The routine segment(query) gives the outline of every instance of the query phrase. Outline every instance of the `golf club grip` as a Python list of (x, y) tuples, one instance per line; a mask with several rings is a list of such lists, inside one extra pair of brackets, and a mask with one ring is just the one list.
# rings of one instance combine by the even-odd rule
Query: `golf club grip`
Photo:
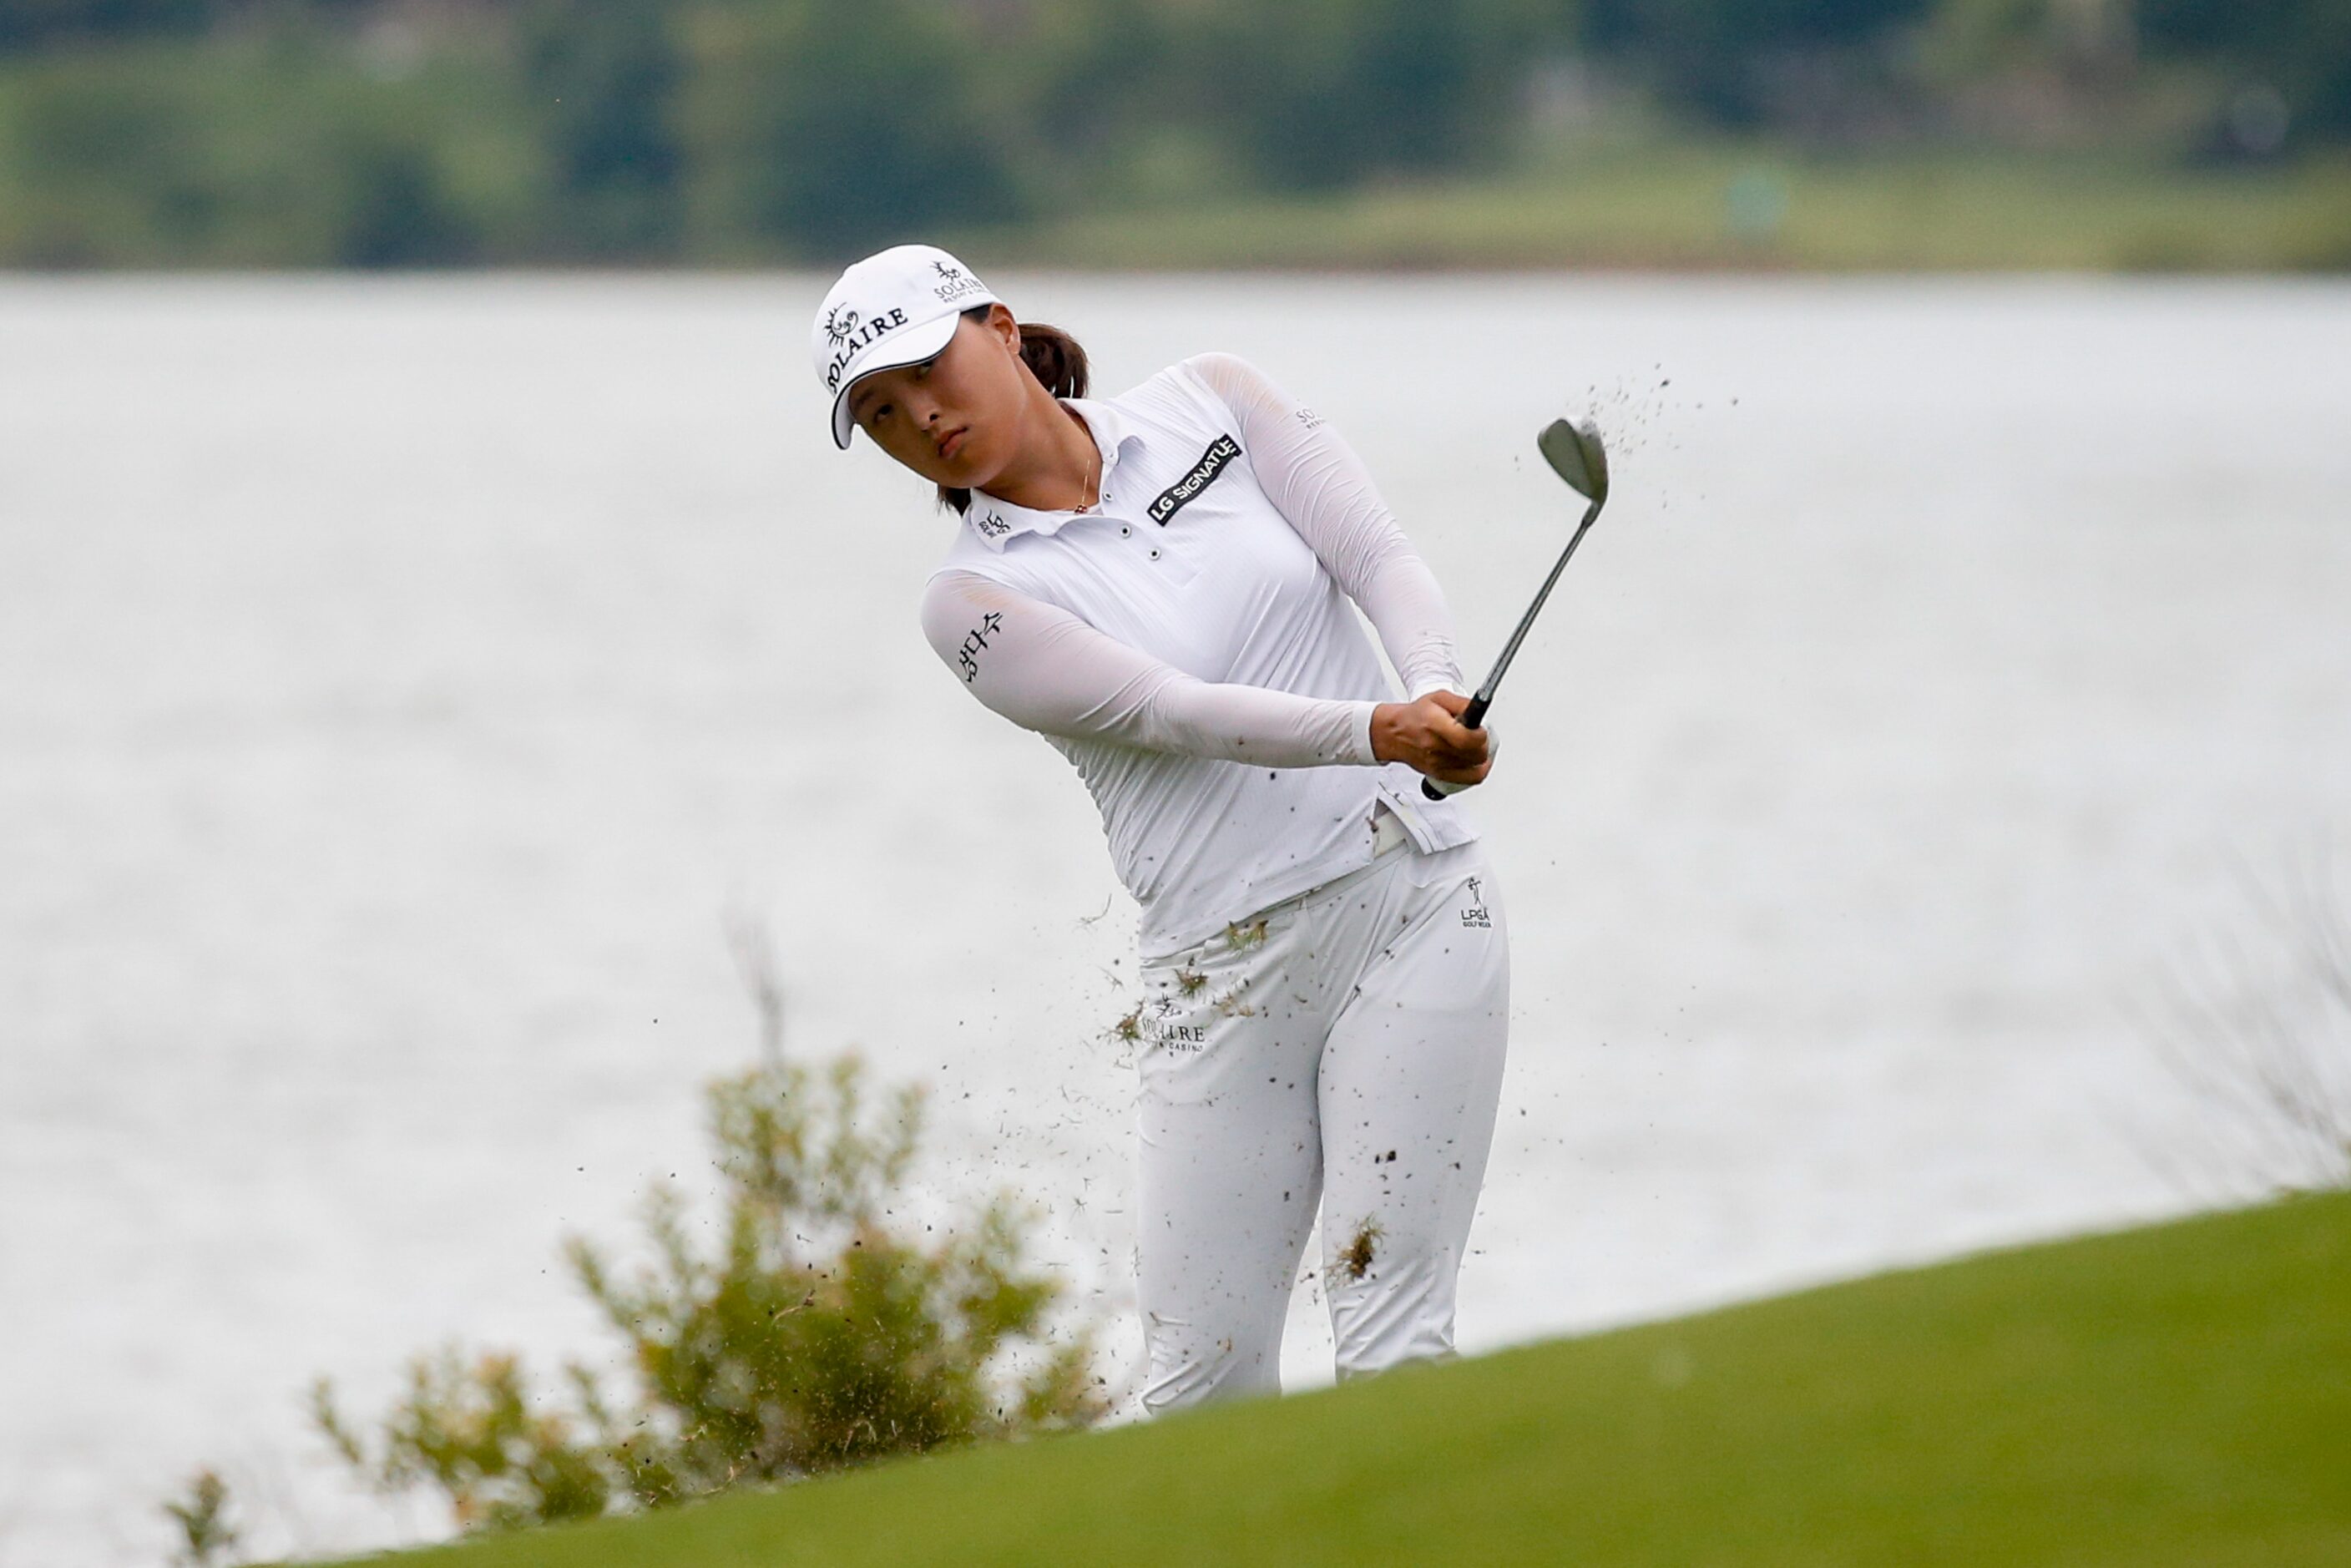
[[(1459, 716), (1459, 721), (1465, 728), (1475, 729), (1479, 727), (1489, 705), (1484, 696), (1473, 696)], [(1424, 796), (1432, 800), (1440, 800), (1456, 792), (1471, 786), (1445, 783), (1424, 777), (1422, 786)]]

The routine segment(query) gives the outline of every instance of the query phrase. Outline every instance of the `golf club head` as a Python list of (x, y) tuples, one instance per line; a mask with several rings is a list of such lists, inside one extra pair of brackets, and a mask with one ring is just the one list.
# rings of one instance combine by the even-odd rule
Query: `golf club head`
[(1582, 427), (1560, 418), (1544, 428), (1538, 437), (1538, 448), (1551, 466), (1577, 493), (1595, 504), (1604, 500), (1609, 487), (1605, 451), (1596, 427), (1588, 424)]

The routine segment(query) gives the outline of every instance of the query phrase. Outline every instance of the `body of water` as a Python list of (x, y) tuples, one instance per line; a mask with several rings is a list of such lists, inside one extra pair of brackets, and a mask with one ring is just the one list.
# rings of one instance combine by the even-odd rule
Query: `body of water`
[[(763, 925), (789, 988), (795, 1050), (847, 1048), (933, 1085), (943, 1169), (1026, 1189), (1131, 1364), (1131, 1068), (1106, 1029), (1127, 1007), (1133, 926), (1083, 791), (1052, 751), (973, 704), (919, 637), (913, 605), (954, 524), (868, 445), (834, 453), (804, 350), (822, 277), (0, 282), (0, 1564), (152, 1564), (166, 1549), (157, 1501), (212, 1460), (267, 1521), (257, 1547), (314, 1553), (437, 1532), (439, 1518), (359, 1498), (304, 1426), (303, 1389), (329, 1372), (361, 1411), (381, 1406), (410, 1353), (454, 1335), (553, 1358), (603, 1343), (556, 1253), (566, 1230), (623, 1241), (649, 1179), (703, 1187), (698, 1085), (749, 1060), (754, 1029), (725, 926)], [(1361, 450), (1451, 595), (1473, 673), (1491, 658), (1576, 515), (1531, 440), (1552, 415), (1593, 411), (1613, 443), (1615, 491), (1497, 707), (1507, 755), (1477, 800), (1513, 911), (1516, 1017), (1501, 1126), (1462, 1297), (1464, 1348), (1482, 1349), (2023, 1238), (2136, 1220), (2190, 1201), (2147, 1162), (2197, 1117), (2137, 1033), (2129, 1006), (2240, 902), (2234, 860), (2283, 874), (2324, 862), (2351, 796), (2351, 289), (2334, 283), (1037, 277), (990, 278), (1026, 315), (1074, 329), (1112, 392), (1200, 349), (1239, 351), (1332, 418)], [(1293, 1385), (1327, 1378), (1328, 1339), (1304, 1289), (1290, 1336)]]

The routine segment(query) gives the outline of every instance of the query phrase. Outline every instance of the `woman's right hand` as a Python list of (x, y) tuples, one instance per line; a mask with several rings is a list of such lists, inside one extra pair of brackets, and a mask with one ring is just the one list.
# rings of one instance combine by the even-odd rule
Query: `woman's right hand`
[(1468, 697), (1447, 691), (1436, 691), (1409, 703), (1382, 703), (1374, 711), (1371, 727), (1374, 754), (1380, 762), (1403, 761), (1426, 777), (1456, 785), (1473, 785), (1483, 780), (1492, 767), (1487, 730), (1465, 728), (1458, 717), (1468, 706)]

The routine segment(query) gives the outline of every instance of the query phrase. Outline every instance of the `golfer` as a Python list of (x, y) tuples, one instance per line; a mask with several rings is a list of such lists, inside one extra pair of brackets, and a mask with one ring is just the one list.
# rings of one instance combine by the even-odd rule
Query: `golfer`
[[(1506, 1048), (1508, 961), (1502, 899), (1474, 829), (1454, 800), (1425, 798), (1422, 778), (1468, 787), (1489, 773), (1489, 735), (1457, 722), (1466, 705), (1446, 601), (1355, 455), (1328, 423), (1228, 353), (1187, 358), (1114, 399), (1090, 400), (1086, 355), (1065, 332), (1018, 320), (968, 268), (941, 249), (910, 244), (849, 267), (820, 307), (811, 342), (839, 447), (862, 428), (883, 453), (932, 484), (962, 522), (921, 603), (922, 628), (953, 677), (988, 708), (1040, 735), (1075, 767), (1099, 806), (1116, 872), (1139, 904), (1144, 1004), (1129, 1023), (1140, 1065), (1139, 1296), (1149, 1360), (1142, 1400), (1150, 1412), (1277, 1387), (1288, 1296), (1319, 1205), (1323, 1221), (1322, 1276), (1342, 1378), (1452, 1353), (1457, 1282), (1489, 1149)], [(1363, 610), (1411, 695), (1399, 702), (1348, 601)]]

